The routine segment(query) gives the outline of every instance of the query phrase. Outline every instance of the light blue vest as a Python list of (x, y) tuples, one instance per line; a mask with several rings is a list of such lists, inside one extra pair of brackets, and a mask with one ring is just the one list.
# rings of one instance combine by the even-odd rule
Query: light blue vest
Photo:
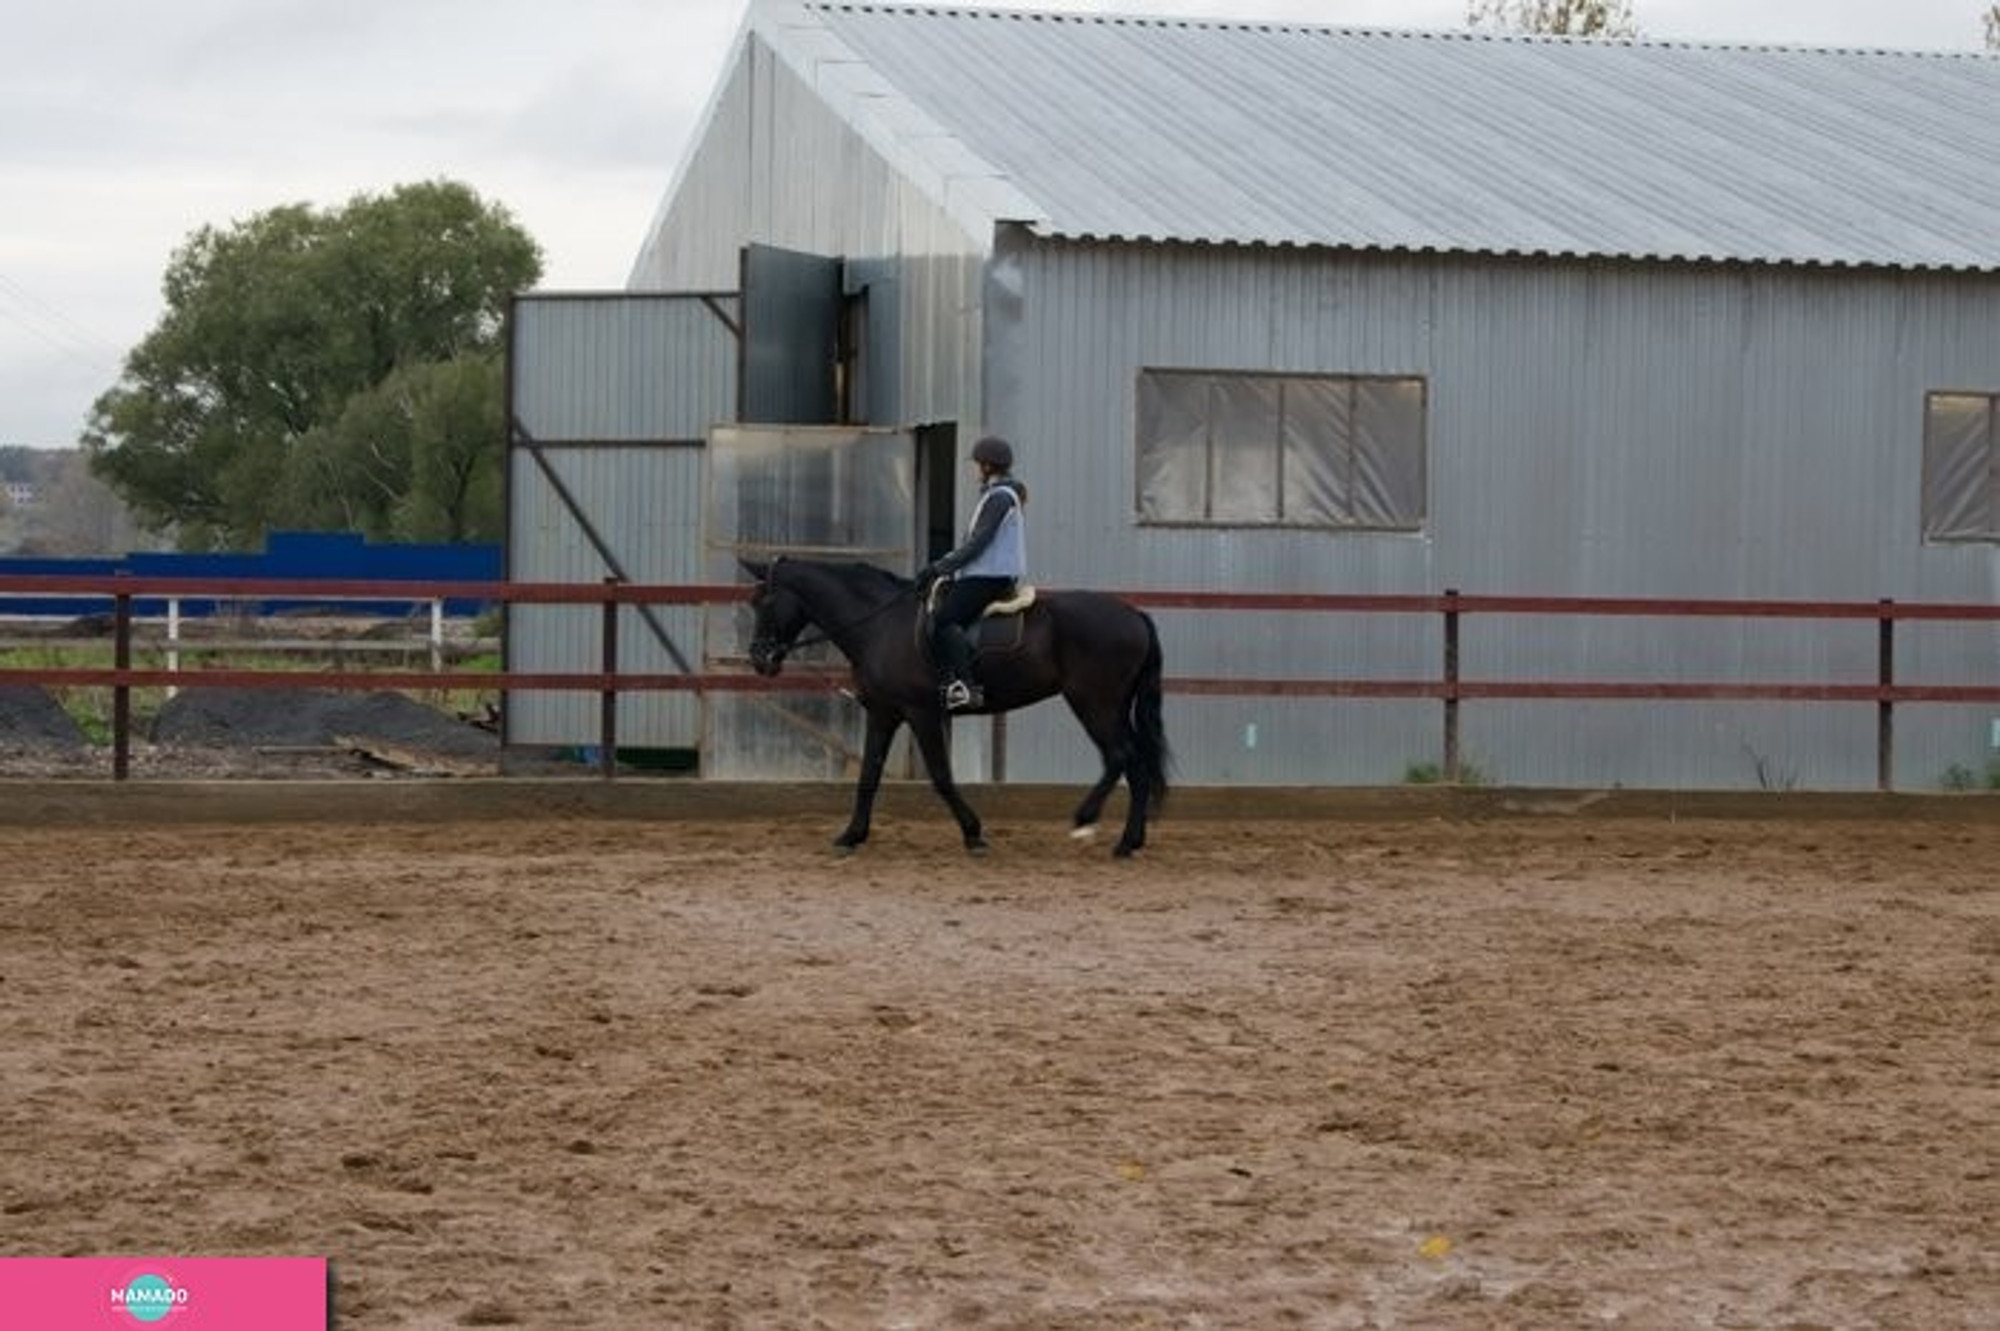
[(981, 510), (989, 503), (1006, 504), (1007, 510), (993, 539), (980, 554), (960, 569), (961, 575), (979, 577), (1004, 577), (1020, 581), (1025, 579), (1027, 571), (1023, 513), (1018, 494), (1007, 483), (988, 485), (983, 491), (967, 530), (977, 526)]

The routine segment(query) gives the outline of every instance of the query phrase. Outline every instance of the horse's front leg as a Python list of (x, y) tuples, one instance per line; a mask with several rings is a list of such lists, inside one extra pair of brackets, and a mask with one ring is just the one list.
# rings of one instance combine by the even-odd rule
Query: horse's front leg
[(934, 789), (947, 805), (958, 822), (967, 850), (975, 854), (983, 853), (987, 848), (980, 819), (960, 793), (952, 774), (946, 726), (941, 714), (913, 716), (910, 723)]
[(878, 792), (890, 744), (901, 722), (899, 715), (886, 710), (868, 709), (861, 769), (849, 823), (833, 843), (842, 852), (851, 851), (866, 841), (870, 832), (873, 805)]

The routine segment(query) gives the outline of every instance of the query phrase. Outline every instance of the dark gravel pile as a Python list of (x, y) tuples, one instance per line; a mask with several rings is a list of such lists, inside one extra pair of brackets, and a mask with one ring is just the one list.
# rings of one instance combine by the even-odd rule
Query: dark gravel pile
[(217, 746), (320, 746), (355, 737), (389, 740), (438, 754), (463, 758), (496, 758), (500, 748), (498, 737), (402, 694), (388, 691), (365, 693), (309, 689), (238, 689), (188, 688), (164, 704), (154, 724), (151, 739), (158, 744)]
[(0, 745), (15, 747), (81, 747), (87, 743), (87, 738), (74, 721), (43, 687), (31, 685), (0, 686)]

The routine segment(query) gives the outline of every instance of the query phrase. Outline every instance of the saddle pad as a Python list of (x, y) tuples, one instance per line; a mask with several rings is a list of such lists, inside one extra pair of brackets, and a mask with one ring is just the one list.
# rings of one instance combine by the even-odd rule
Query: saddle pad
[(1036, 589), (1031, 585), (1024, 584), (1019, 587), (1012, 596), (996, 601), (988, 605), (982, 613), (982, 618), (998, 617), (1025, 612), (1033, 603), (1036, 597)]

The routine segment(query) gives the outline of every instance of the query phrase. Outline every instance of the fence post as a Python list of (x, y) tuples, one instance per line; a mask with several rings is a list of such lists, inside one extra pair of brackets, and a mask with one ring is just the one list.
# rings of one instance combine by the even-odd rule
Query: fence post
[[(130, 687), (121, 674), (113, 689), (112, 729), (113, 747), (113, 781), (125, 781), (129, 775), (131, 714)], [(121, 673), (131, 667), (132, 597), (128, 590), (115, 593), (114, 628), (114, 668)], [(121, 571), (119, 577), (129, 576)]]
[(1877, 791), (1888, 792), (1893, 788), (1893, 757), (1894, 737), (1893, 704), (1887, 692), (1894, 685), (1895, 673), (1894, 626), (1895, 622), (1894, 601), (1884, 597), (1879, 603), (1878, 640), (1878, 684), (1884, 693), (1878, 698), (1877, 756), (1878, 760)]
[[(178, 595), (168, 598), (166, 634), (168, 646), (165, 663), (168, 672), (178, 672), (180, 668), (180, 654), (177, 647), (181, 637), (181, 604)], [(169, 685), (164, 696), (170, 699), (177, 696), (179, 687)]]
[[(618, 694), (614, 683), (608, 681), (600, 696), (600, 741), (599, 764), (600, 775), (607, 780), (615, 779), (617, 736), (617, 708)], [(603, 603), (600, 670), (607, 675), (615, 675), (619, 668), (618, 616), (619, 604), (613, 592), (623, 579), (612, 574), (603, 579), (607, 594)]]
[(1443, 679), (1444, 699), (1443, 780), (1454, 785), (1458, 784), (1461, 777), (1460, 725), (1458, 686), (1460, 662), (1460, 610), (1458, 605), (1459, 591), (1453, 587), (1444, 591)]
[(430, 603), (430, 630), (429, 637), (431, 670), (434, 674), (442, 671), (444, 667), (444, 636), (445, 606), (443, 598), (433, 598)]

